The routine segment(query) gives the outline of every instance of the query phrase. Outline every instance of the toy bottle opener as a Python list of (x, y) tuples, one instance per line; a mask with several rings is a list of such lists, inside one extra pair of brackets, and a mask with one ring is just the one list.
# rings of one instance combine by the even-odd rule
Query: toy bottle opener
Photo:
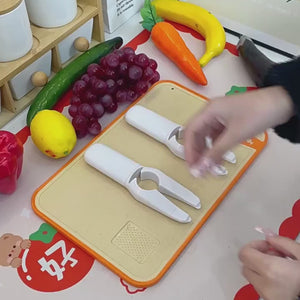
[[(116, 151), (103, 144), (94, 144), (86, 150), (84, 157), (87, 163), (125, 187), (132, 195), (135, 199), (172, 219), (182, 223), (187, 223), (191, 222), (191, 217), (185, 212), (175, 205), (167, 198), (161, 193), (163, 193), (179, 200), (199, 210), (201, 206), (199, 198), (189, 190), (156, 168), (145, 167), (135, 162)], [(156, 182), (158, 186), (158, 190), (143, 190), (138, 184), (138, 180), (148, 180), (146, 179)]]
[[(125, 118), (129, 124), (164, 144), (171, 150), (171, 152), (182, 159), (185, 159), (184, 154), (184, 146), (178, 142), (178, 139), (183, 139), (184, 127), (171, 121), (156, 113), (144, 107), (139, 105), (135, 105), (126, 113)], [(236, 163), (236, 159), (235, 154), (231, 151), (229, 151), (224, 154), (223, 159), (231, 163)], [(212, 147), (212, 139), (208, 137), (206, 139), (206, 145), (208, 148)], [(221, 168), (219, 174), (220, 175), (225, 175), (225, 171), (221, 172)], [(225, 167), (219, 166), (223, 168)]]

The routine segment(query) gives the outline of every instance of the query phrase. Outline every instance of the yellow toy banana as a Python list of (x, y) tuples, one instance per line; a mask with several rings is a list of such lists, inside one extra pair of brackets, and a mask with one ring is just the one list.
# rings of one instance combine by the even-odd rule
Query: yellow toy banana
[(221, 54), (224, 49), (226, 41), (225, 31), (223, 27), (216, 17), (202, 7), (187, 2), (183, 2), (176, 0), (153, 0), (152, 3), (156, 10), (158, 15), (168, 20), (182, 24), (193, 29), (201, 34), (205, 38), (206, 44), (206, 50), (203, 56), (199, 60), (199, 62), (202, 67), (206, 65), (212, 58)]

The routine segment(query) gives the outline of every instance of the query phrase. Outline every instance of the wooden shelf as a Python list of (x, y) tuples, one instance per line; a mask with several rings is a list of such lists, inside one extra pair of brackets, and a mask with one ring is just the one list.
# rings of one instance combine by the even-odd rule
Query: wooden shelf
[(20, 100), (14, 100), (10, 91), (8, 82), (15, 76), (50, 50), (52, 53), (52, 63), (51, 68), (55, 73), (63, 67), (61, 63), (57, 45), (84, 24), (91, 19), (93, 19), (93, 29), (92, 36), (93, 44), (104, 41), (104, 30), (101, 0), (77, 0), (78, 8), (77, 14), (73, 21), (63, 26), (55, 28), (43, 28), (31, 24), (31, 28), (34, 40), (32, 49), (23, 57), (15, 61), (0, 63), (0, 76), (1, 102), (2, 110), (0, 113), (0, 128), (4, 125), (29, 105), (31, 104), (34, 98), (41, 88), (35, 88)]

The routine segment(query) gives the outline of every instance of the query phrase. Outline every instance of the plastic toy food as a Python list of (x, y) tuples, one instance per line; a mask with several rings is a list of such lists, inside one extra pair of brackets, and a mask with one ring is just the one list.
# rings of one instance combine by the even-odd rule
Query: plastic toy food
[(100, 58), (106, 55), (122, 45), (122, 38), (116, 36), (116, 38), (103, 42), (95, 46), (89, 50), (82, 54), (70, 63), (64, 68), (55, 75), (38, 94), (35, 98), (32, 104), (29, 109), (27, 116), (27, 124), (29, 127), (32, 120), (36, 113), (44, 109), (51, 109), (56, 103), (61, 96), (68, 90), (75, 80), (81, 76), (87, 69), (88, 65), (96, 61)]
[(0, 193), (7, 194), (11, 194), (16, 190), (17, 184), (17, 180), (21, 174), (23, 161), (23, 146), (21, 142), (17, 137), (17, 136), (10, 132), (1, 130), (0, 133)]
[(125, 47), (120, 49), (115, 50), (104, 57), (97, 63), (93, 63), (88, 66), (87, 71), (81, 78), (74, 83), (73, 88), (73, 94), (70, 101), (71, 104), (68, 111), (72, 118), (72, 123), (75, 129), (78, 138), (84, 137), (88, 133), (94, 135), (101, 133), (101, 126), (98, 120), (106, 113), (112, 113), (116, 111), (119, 104), (126, 102), (131, 103), (147, 91), (149, 87), (159, 80), (160, 76), (157, 70), (157, 62), (143, 53), (137, 54), (131, 47)]
[(62, 114), (57, 111), (53, 110), (42, 110), (35, 115), (31, 123), (30, 128), (32, 140), (39, 150), (48, 156), (52, 158), (59, 158), (67, 156), (73, 149), (75, 145), (77, 140), (75, 131), (70, 121)]
[(207, 80), (205, 76), (202, 71), (201, 67), (192, 52), (189, 50), (184, 41), (173, 25), (164, 21), (163, 19), (158, 17), (156, 13), (155, 9), (151, 4), (150, 0), (146, 0), (144, 6), (141, 11), (141, 13), (143, 20), (142, 24), (145, 29), (151, 31), (151, 37), (153, 42), (160, 51), (162, 52), (176, 64), (181, 70), (184, 73), (191, 79), (195, 82), (202, 85), (207, 85)]
[(176, 22), (184, 25), (193, 29), (201, 34), (205, 38), (206, 42), (206, 50), (203, 56), (199, 60), (199, 62), (202, 67), (206, 65), (212, 58), (222, 53), (225, 46), (226, 40), (225, 32), (223, 27), (216, 17), (209, 12), (203, 8), (193, 4), (176, 0), (153, 0), (152, 4), (156, 9), (158, 15), (168, 20)]

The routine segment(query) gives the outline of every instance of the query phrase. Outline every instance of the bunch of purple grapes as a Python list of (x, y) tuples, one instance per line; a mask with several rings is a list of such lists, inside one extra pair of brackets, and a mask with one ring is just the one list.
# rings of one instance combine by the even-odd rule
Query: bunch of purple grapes
[(131, 47), (120, 48), (102, 58), (98, 63), (94, 63), (89, 65), (86, 73), (78, 80), (73, 84), (73, 93), (69, 109), (69, 113), (72, 118), (72, 122), (78, 138), (84, 137), (88, 133), (95, 135), (101, 133), (101, 126), (98, 120), (106, 113), (112, 113), (116, 111), (119, 103), (132, 102), (134, 101), (148, 90), (150, 86), (159, 80), (160, 76), (157, 70), (157, 62), (143, 53), (137, 54)]

